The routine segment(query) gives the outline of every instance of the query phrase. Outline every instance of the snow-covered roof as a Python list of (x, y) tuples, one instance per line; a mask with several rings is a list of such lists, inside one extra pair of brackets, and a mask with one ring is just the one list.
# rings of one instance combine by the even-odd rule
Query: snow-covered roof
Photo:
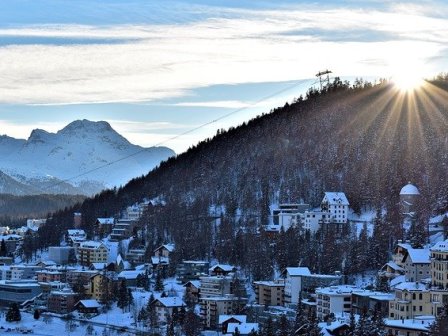
[(201, 287), (201, 281), (197, 280), (192, 280), (188, 281), (185, 285), (183, 285), (184, 287), (188, 285), (188, 284), (192, 284), (194, 287), (199, 288)]
[(212, 272), (216, 270), (215, 269), (219, 268), (226, 272), (232, 272), (235, 268), (236, 267), (231, 265), (225, 264), (217, 264), (208, 270)]
[(324, 287), (318, 288), (316, 289), (316, 293), (330, 295), (345, 295), (350, 294), (355, 291), (357, 290), (361, 290), (361, 289), (355, 286), (349, 285), (340, 285), (336, 286)]
[(390, 261), (386, 263), (385, 266), (389, 266), (391, 268), (396, 271), (403, 271), (403, 268), (399, 266), (394, 262), (392, 261)]
[(395, 288), (398, 285), (404, 282), (405, 282), (405, 276), (403, 275), (402, 275), (395, 277), (396, 278), (390, 280), (390, 286), (391, 288)]
[(91, 268), (94, 268), (96, 270), (101, 270), (105, 269), (107, 265), (105, 264), (107, 263), (102, 263), (94, 262), (96, 263), (91, 263)]
[(426, 263), (427, 264), (431, 263), (430, 262), (430, 250), (428, 249), (409, 249), (407, 250), (407, 254), (404, 258), (403, 261), (405, 261), (408, 255), (410, 257), (413, 263), (422, 264)]
[(110, 224), (114, 224), (114, 218), (97, 218), (97, 220), (100, 224), (105, 225)]
[(181, 298), (177, 297), (166, 297), (162, 298), (159, 298), (155, 300), (158, 301), (164, 306), (168, 308), (173, 307), (180, 307), (185, 306), (185, 304)]
[(87, 300), (80, 300), (78, 303), (82, 304), (84, 307), (89, 308), (99, 308), (102, 306), (97, 302), (98, 301), (93, 299), (89, 299)]
[(80, 229), (68, 229), (67, 231), (70, 236), (73, 235), (84, 235), (86, 234), (84, 230)]
[(428, 291), (428, 290), (424, 284), (417, 282), (403, 282), (395, 286), (395, 289), (398, 290), (417, 291)]
[(349, 205), (349, 203), (344, 192), (325, 192), (325, 196), (324, 199), (326, 199), (330, 205)]
[(91, 248), (96, 249), (101, 247), (102, 246), (106, 248), (107, 249), (106, 245), (104, 243), (95, 241), (85, 241), (80, 244), (80, 248)]
[(296, 276), (311, 275), (311, 273), (308, 267), (288, 267), (287, 266), (286, 271), (290, 276)]
[(142, 275), (146, 272), (139, 270), (141, 271), (133, 270), (125, 270), (127, 271), (123, 271), (118, 274), (118, 278), (123, 278), (127, 280), (129, 280), (136, 279), (138, 275), (142, 274)]
[(245, 335), (249, 334), (252, 331), (258, 331), (259, 327), (259, 324), (257, 323), (240, 323), (242, 324), (236, 323), (229, 323), (227, 329), (227, 333), (234, 333), (237, 328), (239, 332), (239, 333)]
[(416, 186), (412, 185), (410, 182), (402, 188), (400, 192), (400, 195), (420, 195), (419, 191)]
[(247, 316), (245, 315), (219, 315), (218, 322), (218, 324), (221, 324), (227, 321), (232, 318), (240, 322), (241, 323), (245, 323), (247, 319)]
[(425, 319), (418, 318), (412, 319), (395, 320), (389, 319), (384, 319), (384, 323), (387, 327), (391, 327), (403, 329), (406, 329), (422, 331), (428, 331), (428, 330), (430, 326), (434, 321), (435, 320), (434, 316), (431, 316), (431, 318), (429, 317)]
[(430, 248), (430, 251), (435, 252), (448, 252), (448, 240), (444, 240), (446, 241), (439, 242), (435, 244), (435, 245)]
[(169, 259), (168, 257), (160, 256), (151, 256), (151, 262), (153, 265), (164, 264), (169, 264)]

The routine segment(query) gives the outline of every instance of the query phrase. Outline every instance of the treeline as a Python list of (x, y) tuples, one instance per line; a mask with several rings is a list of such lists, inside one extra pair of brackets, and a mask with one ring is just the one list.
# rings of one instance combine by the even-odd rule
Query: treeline
[(57, 210), (71, 207), (78, 203), (79, 204), (85, 200), (86, 196), (74, 195), (59, 195), (47, 194), (39, 195), (17, 196), (6, 194), (0, 194), (0, 223), (5, 226), (8, 222), (15, 223), (18, 219), (27, 217), (28, 218), (42, 217), (46, 218), (48, 214)]

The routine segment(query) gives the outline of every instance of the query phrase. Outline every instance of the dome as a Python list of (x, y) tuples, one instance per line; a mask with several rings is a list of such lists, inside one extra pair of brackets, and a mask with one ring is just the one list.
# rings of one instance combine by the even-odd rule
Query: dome
[(420, 195), (419, 191), (416, 186), (415, 186), (409, 182), (409, 183), (402, 188), (400, 192), (400, 195)]

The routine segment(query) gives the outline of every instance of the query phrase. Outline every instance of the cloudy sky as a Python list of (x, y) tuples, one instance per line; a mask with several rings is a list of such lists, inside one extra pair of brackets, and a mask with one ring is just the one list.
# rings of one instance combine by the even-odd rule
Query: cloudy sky
[(320, 70), (331, 69), (335, 75), (351, 80), (355, 77), (373, 79), (397, 77), (406, 71), (429, 77), (448, 70), (448, 5), (441, 1), (305, 1), (194, 0), (190, 1), (148, 0), (1, 0), (0, 21), (0, 134), (26, 139), (33, 128), (40, 128), (54, 132), (75, 119), (105, 120), (132, 142), (144, 146), (163, 144), (179, 153), (198, 141), (215, 133), (216, 129), (238, 124), (298, 96), (315, 83), (315, 74)]

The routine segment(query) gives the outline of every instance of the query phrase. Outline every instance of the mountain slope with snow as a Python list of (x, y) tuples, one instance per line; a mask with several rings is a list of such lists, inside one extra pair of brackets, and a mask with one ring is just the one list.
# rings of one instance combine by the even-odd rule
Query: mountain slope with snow
[[(146, 173), (160, 163), (175, 154), (171, 149), (164, 147), (157, 147), (145, 148), (132, 144), (126, 139), (115, 131), (108, 123), (103, 121), (95, 122), (84, 120), (78, 120), (71, 123), (56, 133), (52, 133), (39, 129), (34, 129), (27, 140), (20, 140), (4, 136), (0, 137), (0, 170), (19, 183), (37, 192), (52, 193), (76, 193), (91, 194), (99, 191), (105, 187), (118, 186), (124, 184), (131, 179)], [(8, 192), (7, 188), (0, 185), (0, 189)], [(12, 191), (13, 194), (24, 194)]]

